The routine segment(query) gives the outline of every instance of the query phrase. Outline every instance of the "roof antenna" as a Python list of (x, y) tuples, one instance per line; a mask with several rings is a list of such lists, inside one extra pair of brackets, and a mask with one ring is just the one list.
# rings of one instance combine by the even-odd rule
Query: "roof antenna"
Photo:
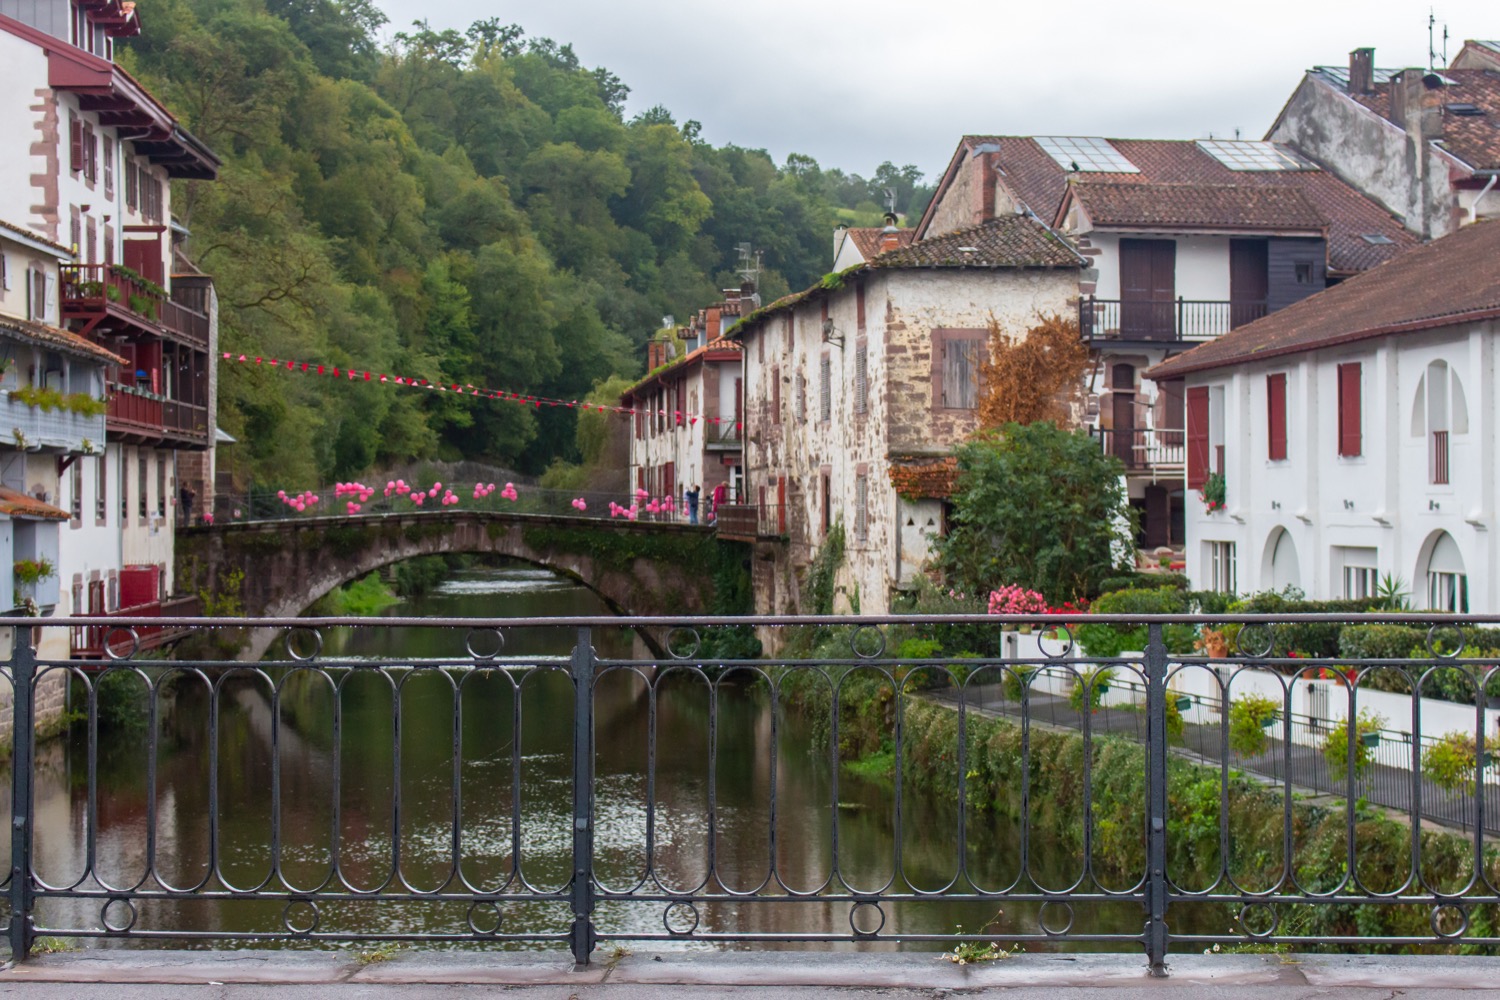
[(1237, 141), (1241, 139), (1241, 131), (1240, 127), (1234, 127), (1234, 139)]
[(896, 209), (897, 201), (897, 195), (895, 189), (891, 187), (887, 187), (883, 189), (886, 196), (887, 212), (894, 217), (897, 213)]
[[(1428, 25), (1429, 41), (1429, 72), (1434, 72), (1438, 64), (1438, 58), (1439, 54), (1436, 48), (1435, 33), (1436, 22), (1434, 9), (1429, 7), (1429, 21)], [(1441, 65), (1447, 67), (1448, 59), (1447, 55), (1449, 32), (1446, 22), (1444, 22), (1442, 33)]]

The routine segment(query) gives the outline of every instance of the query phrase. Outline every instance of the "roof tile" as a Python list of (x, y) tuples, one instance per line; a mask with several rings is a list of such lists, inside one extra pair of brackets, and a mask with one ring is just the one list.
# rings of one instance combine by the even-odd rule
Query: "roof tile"
[(1299, 188), (1290, 186), (1172, 184), (1150, 185), (1085, 181), (1072, 184), (1071, 197), (1082, 205), (1095, 225), (1124, 225), (1249, 229), (1276, 231), (1322, 231), (1327, 221)]

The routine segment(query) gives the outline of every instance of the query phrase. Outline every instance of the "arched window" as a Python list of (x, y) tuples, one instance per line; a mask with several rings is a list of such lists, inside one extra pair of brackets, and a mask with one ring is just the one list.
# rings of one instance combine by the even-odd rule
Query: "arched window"
[(1284, 528), (1276, 527), (1268, 538), (1262, 567), (1262, 587), (1280, 593), (1288, 588), (1301, 588), (1300, 565), (1294, 541)]
[(1418, 580), (1425, 580), (1428, 609), (1456, 613), (1468, 613), (1468, 600), (1467, 577), (1461, 552), (1455, 540), (1447, 532), (1439, 531), (1429, 541), (1424, 562), (1418, 575)]
[(1433, 484), (1447, 484), (1449, 480), (1449, 435), (1465, 435), (1469, 426), (1466, 398), (1460, 378), (1445, 361), (1438, 360), (1430, 363), (1417, 385), (1412, 408), (1411, 436), (1427, 438), (1429, 457), (1429, 481)]

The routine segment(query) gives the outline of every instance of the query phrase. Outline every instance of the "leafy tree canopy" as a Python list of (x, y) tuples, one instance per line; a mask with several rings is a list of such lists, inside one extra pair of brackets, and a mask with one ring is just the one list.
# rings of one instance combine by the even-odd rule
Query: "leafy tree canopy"
[(968, 593), (984, 593), (1002, 584), (1016, 584), (1042, 593), (1052, 605), (1095, 595), (1099, 582), (1129, 560), (1134, 532), (1120, 462), (1100, 451), (1097, 441), (1082, 432), (1071, 433), (1045, 422), (1028, 425), (1009, 424), (1000, 432), (983, 432), (957, 449), (959, 469), (951, 531), (939, 541), (937, 562), (953, 587)]
[[(662, 314), (689, 315), (733, 282), (737, 245), (747, 241), (763, 253), (762, 293), (769, 297), (809, 285), (828, 269), (831, 229), (848, 213), (868, 212), (890, 187), (905, 211), (921, 211), (927, 193), (915, 168), (883, 164), (868, 181), (795, 155), (779, 166), (763, 151), (704, 143), (699, 122), (678, 123), (666, 107), (624, 118), (627, 85), (608, 69), (584, 67), (572, 47), (489, 17), (460, 32), (419, 22), (378, 42), (385, 17), (371, 0), (155, 0), (143, 32), (120, 57), (225, 162), (218, 182), (176, 181), (173, 211), (192, 232), (187, 253), (217, 281), (224, 351), (295, 358), (570, 399), (641, 372), (646, 343)], [(417, 458), (490, 460), (533, 472), (581, 457), (576, 412), (344, 384), (237, 366), (221, 372), (220, 424), (243, 443), (241, 469), (263, 484), (304, 485)], [(581, 437), (594, 450), (597, 430)]]

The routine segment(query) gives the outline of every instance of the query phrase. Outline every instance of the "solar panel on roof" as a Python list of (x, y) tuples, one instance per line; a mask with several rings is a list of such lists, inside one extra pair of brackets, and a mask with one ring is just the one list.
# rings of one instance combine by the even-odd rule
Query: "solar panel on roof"
[(1229, 169), (1239, 171), (1312, 171), (1318, 168), (1289, 149), (1272, 142), (1261, 140), (1197, 140), (1198, 147)]
[(1105, 139), (1097, 137), (1034, 137), (1034, 141), (1063, 169), (1072, 171), (1118, 173), (1139, 173), (1139, 169), (1127, 159)]

